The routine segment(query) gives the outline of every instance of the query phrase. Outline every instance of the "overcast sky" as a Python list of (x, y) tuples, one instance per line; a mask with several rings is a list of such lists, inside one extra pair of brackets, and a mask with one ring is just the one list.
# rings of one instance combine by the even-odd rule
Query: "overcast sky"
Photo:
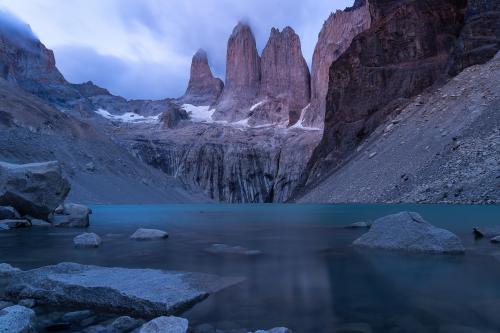
[(58, 66), (69, 81), (77, 83), (91, 80), (117, 94), (129, 98), (153, 98), (176, 97), (182, 95), (187, 85), (191, 58), (198, 48), (204, 48), (208, 53), (212, 69), (217, 76), (224, 77), (227, 40), (234, 26), (241, 20), (249, 22), (256, 36), (259, 52), (264, 47), (272, 27), (283, 28), (289, 24), (301, 37), (303, 53), (309, 65), (321, 25), (331, 12), (352, 5), (353, 0), (0, 0), (0, 5), (30, 24), (35, 33), (47, 47), (54, 50)]

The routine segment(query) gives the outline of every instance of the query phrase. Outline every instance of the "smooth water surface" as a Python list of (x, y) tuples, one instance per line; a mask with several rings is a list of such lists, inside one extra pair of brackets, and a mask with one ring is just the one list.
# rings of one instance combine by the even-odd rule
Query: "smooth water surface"
[[(162, 205), (158, 206), (94, 206), (90, 230), (102, 236), (104, 243), (99, 249), (74, 249), (72, 238), (83, 231), (74, 229), (35, 228), (0, 233), (0, 260), (25, 269), (66, 261), (98, 265), (205, 272), (226, 276), (239, 276), (247, 278), (244, 282), (213, 295), (183, 315), (193, 324), (209, 323), (221, 329), (246, 328), (250, 330), (280, 326), (290, 327), (294, 332), (335, 332), (348, 325), (360, 327), (368, 325), (375, 332), (457, 332), (457, 325), (475, 328), (482, 332), (500, 332), (500, 246), (491, 244), (486, 240), (475, 240), (471, 232), (473, 227), (500, 224), (500, 206), (474, 206), (318, 205)], [(341, 228), (351, 223), (370, 220), (403, 210), (417, 211), (432, 224), (449, 229), (460, 236), (467, 248), (467, 254), (458, 256), (440, 255), (415, 255), (391, 252), (354, 249), (349, 244), (367, 230), (356, 230)], [(263, 255), (254, 257), (215, 255), (204, 250), (215, 242), (263, 251)], [(170, 239), (161, 241), (134, 241), (128, 238), (139, 227), (164, 229), (170, 233)]]

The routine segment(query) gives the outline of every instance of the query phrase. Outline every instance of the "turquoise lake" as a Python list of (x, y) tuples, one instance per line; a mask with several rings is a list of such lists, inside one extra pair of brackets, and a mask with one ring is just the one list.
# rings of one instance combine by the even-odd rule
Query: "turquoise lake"
[[(476, 240), (471, 232), (473, 227), (500, 224), (500, 206), (394, 205), (154, 205), (150, 206), (94, 206), (89, 231), (99, 234), (104, 240), (99, 249), (75, 249), (71, 239), (84, 231), (75, 229), (35, 228), (0, 232), (0, 261), (25, 269), (64, 262), (137, 268), (152, 268), (213, 273), (218, 275), (245, 277), (244, 282), (215, 294), (182, 315), (193, 325), (208, 323), (225, 330), (246, 328), (252, 330), (282, 326), (290, 327), (295, 332), (335, 332), (348, 325), (368, 326), (375, 332), (451, 332), (459, 326), (473, 328), (481, 332), (500, 332), (500, 245), (491, 244), (487, 239)], [(465, 255), (426, 255), (355, 249), (349, 245), (366, 230), (342, 229), (351, 222), (368, 221), (403, 210), (416, 211), (432, 224), (452, 231), (461, 237), (467, 250)], [(205, 249), (216, 242), (263, 251), (263, 255), (251, 257), (208, 253)], [(128, 238), (138, 227), (162, 229), (169, 232), (170, 238), (160, 241), (134, 241)]]

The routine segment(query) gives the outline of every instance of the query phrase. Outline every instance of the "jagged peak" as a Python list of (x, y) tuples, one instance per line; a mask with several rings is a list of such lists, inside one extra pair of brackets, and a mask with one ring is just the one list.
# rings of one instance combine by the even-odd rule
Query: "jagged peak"
[(251, 27), (247, 22), (241, 21), (234, 27), (231, 37), (232, 36), (233, 37), (242, 34), (249, 34), (253, 37), (254, 37), (253, 32)]
[(193, 59), (208, 59), (208, 57), (207, 53), (204, 49), (200, 48), (200, 50), (199, 48), (195, 54), (194, 53)]

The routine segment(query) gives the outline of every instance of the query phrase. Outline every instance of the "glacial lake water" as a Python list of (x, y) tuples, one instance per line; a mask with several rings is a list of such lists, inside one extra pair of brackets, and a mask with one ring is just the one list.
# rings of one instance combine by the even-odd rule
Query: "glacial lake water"
[[(154, 205), (150, 206), (94, 206), (89, 232), (95, 232), (102, 236), (104, 243), (99, 249), (74, 249), (72, 238), (84, 230), (34, 228), (0, 233), (0, 261), (25, 269), (64, 262), (136, 268), (152, 268), (213, 273), (220, 275), (245, 277), (245, 281), (211, 296), (182, 315), (194, 325), (208, 323), (223, 330), (244, 328), (252, 330), (286, 325), (295, 332), (336, 332), (347, 325), (370, 326), (373, 332), (458, 332), (457, 325), (476, 329), (480, 332), (500, 332), (500, 245), (495, 246), (487, 240), (474, 240), (472, 227), (500, 224), (500, 206), (390, 205)], [(461, 237), (467, 249), (466, 255), (422, 255), (355, 249), (349, 245), (365, 231), (341, 228), (353, 222), (366, 221), (403, 210), (417, 211), (432, 224), (449, 229)], [(263, 251), (262, 255), (253, 257), (215, 255), (204, 250), (215, 242)], [(171, 236), (165, 241), (133, 241), (128, 238), (139, 227), (165, 229)]]

